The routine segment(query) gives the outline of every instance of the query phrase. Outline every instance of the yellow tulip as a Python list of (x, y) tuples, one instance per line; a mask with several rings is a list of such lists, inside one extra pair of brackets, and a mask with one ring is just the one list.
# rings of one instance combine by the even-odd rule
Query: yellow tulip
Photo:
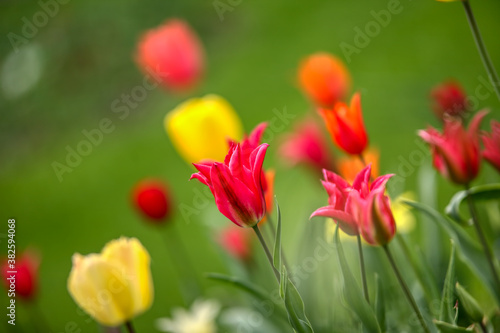
[(208, 95), (201, 98), (193, 98), (182, 103), (166, 115), (164, 123), (166, 131), (178, 152), (188, 163), (195, 163), (204, 160), (212, 160), (222, 162), (227, 154), (229, 148), (228, 139), (239, 141), (242, 136), (242, 125), (238, 116), (230, 104), (224, 99), (216, 95)]
[(150, 307), (153, 300), (153, 286), (150, 268), (150, 257), (148, 252), (136, 238), (122, 238), (107, 243), (100, 254), (91, 254), (84, 256), (77, 253), (73, 255), (73, 266), (68, 279), (68, 291), (78, 305), (98, 322), (106, 326), (117, 326), (130, 320)]

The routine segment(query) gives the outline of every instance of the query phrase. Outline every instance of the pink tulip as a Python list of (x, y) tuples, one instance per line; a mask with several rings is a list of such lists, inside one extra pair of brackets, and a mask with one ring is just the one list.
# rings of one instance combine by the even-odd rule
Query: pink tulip
[(391, 174), (378, 177), (370, 185), (371, 169), (371, 165), (367, 165), (356, 177), (352, 185), (351, 185), (340, 176), (327, 170), (323, 170), (325, 180), (321, 182), (329, 195), (328, 204), (330, 205), (317, 209), (310, 217), (318, 216), (329, 217), (334, 219), (338, 223), (340, 228), (349, 235), (357, 235), (361, 234), (369, 244), (376, 245), (383, 245), (387, 244), (395, 233), (395, 225), (387, 196), (384, 195), (386, 183), (392, 175)]
[(446, 115), (455, 116), (461, 116), (468, 111), (466, 96), (465, 92), (459, 83), (452, 81), (447, 81), (433, 88), (431, 92), (431, 97), (433, 100), (432, 108), (437, 117), (441, 120), (445, 120)]
[(222, 230), (218, 240), (222, 247), (232, 255), (241, 260), (247, 260), (251, 255), (251, 235), (248, 229), (238, 228), (230, 225), (226, 228)]
[(204, 67), (204, 59), (203, 48), (198, 38), (186, 22), (178, 19), (171, 19), (155, 29), (149, 30), (142, 36), (138, 44), (137, 50), (136, 61), (145, 73), (151, 74), (169, 89), (181, 91), (188, 90), (197, 84), (201, 78)]
[(485, 148), (482, 152), (482, 156), (493, 166), (500, 172), (500, 122), (493, 120), (491, 122), (491, 134), (486, 133), (482, 135), (482, 141)]
[(295, 128), (293, 132), (284, 136), (283, 141), (279, 149), (279, 153), (283, 159), (293, 166), (302, 163), (311, 167), (320, 172), (324, 169), (331, 170), (335, 170), (335, 164), (333, 155), (328, 148), (327, 142), (322, 133), (320, 126), (313, 120), (309, 118), (296, 124)]
[(193, 164), (199, 172), (192, 174), (191, 179), (196, 179), (209, 187), (215, 199), (216, 204), (220, 212), (238, 226), (243, 227), (253, 227), (265, 216), (266, 210), (266, 205), (262, 181), (262, 168), (268, 144), (262, 144), (252, 150), (248, 157), (243, 151), (242, 144), (231, 142), (229, 152), (225, 159), (224, 163), (214, 162), (209, 162)]
[(427, 130), (420, 130), (418, 133), (423, 140), (430, 144), (433, 157), (433, 162), (434, 166), (444, 177), (457, 184), (466, 184), (473, 180), (478, 174), (480, 165), (480, 156), (479, 137), (478, 132), (481, 121), (488, 112), (483, 110), (477, 113), (472, 120), (467, 130), (465, 130), (460, 120), (456, 119), (449, 119), (445, 121), (443, 134), (431, 127)]

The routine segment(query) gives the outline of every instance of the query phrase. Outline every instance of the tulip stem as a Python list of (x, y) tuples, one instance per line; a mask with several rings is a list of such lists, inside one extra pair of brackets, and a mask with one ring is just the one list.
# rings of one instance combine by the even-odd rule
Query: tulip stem
[(257, 223), (253, 228), (265, 252), (267, 258), (273, 270), (275, 276), (278, 282), (278, 285), (280, 282), (280, 275), (276, 268), (274, 266), (273, 259), (268, 247), (259, 229), (258, 224)]
[(358, 251), (359, 253), (360, 267), (362, 280), (363, 290), (364, 296), (367, 302), (370, 303), (366, 276), (365, 265), (363, 251), (362, 247), (361, 238), (359, 234), (357, 236)]
[(127, 329), (128, 333), (135, 333), (135, 331), (131, 321), (127, 321), (125, 324), (125, 325)]
[(471, 7), (469, 2), (470, 1), (466, 0), (461, 2), (464, 7), (469, 25), (481, 58), (484, 65), (489, 78), (492, 84), (498, 99), (500, 100), (500, 80), (492, 62), (481, 35)]
[(412, 307), (417, 316), (420, 323), (425, 332), (430, 333), (430, 331), (417, 304), (410, 291), (402, 276), (388, 247), (388, 245), (384, 245), (383, 248), (400, 285), (408, 301)]
[(479, 324), (481, 328), (481, 329), (484, 333), (488, 333), (488, 330), (485, 324), (483, 324), (485, 323), (481, 321)]
[(482, 246), (494, 278), (497, 288), (500, 288), (500, 280), (494, 265), (492, 253), (488, 245), (486, 238), (482, 229), (479, 223), (476, 210), (470, 191), (470, 185), (466, 184), (465, 186), (468, 205), (472, 220), (474, 226), (479, 239)]
[[(266, 217), (270, 227), (272, 231), (273, 239), (274, 241), (276, 238), (276, 228), (274, 222), (274, 221), (269, 213), (266, 213)], [(281, 258), (284, 264), (288, 271), (290, 271), (289, 268), (288, 262), (285, 255), (284, 251), (281, 251)]]

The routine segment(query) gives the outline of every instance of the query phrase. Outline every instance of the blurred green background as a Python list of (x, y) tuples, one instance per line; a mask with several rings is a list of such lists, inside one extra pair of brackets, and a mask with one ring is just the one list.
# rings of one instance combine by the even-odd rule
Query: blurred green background
[[(71, 1), (60, 5), (58, 12), (15, 52), (8, 36), (12, 33), (22, 36), (23, 24), (43, 8), (34, 1), (11, 1), (0, 2), (0, 59), (1, 63), (0, 118), (0, 202), (2, 221), (0, 236), (5, 237), (8, 217), (17, 219), (17, 249), (35, 247), (41, 254), (39, 305), (53, 332), (65, 332), (67, 322), (75, 322), (82, 332), (98, 332), (98, 327), (79, 311), (66, 289), (72, 254), (98, 252), (106, 242), (122, 235), (138, 237), (150, 252), (156, 292), (153, 308), (135, 320), (138, 332), (151, 332), (154, 318), (170, 315), (171, 307), (182, 305), (176, 274), (160, 237), (164, 230), (145, 225), (130, 205), (130, 191), (135, 183), (145, 177), (157, 177), (168, 182), (174, 197), (176, 210), (182, 202), (191, 206), (198, 183), (187, 181), (193, 170), (177, 155), (163, 129), (163, 116), (185, 98), (213, 93), (223, 96), (235, 107), (248, 132), (258, 123), (275, 117), (273, 110), (286, 110), (298, 119), (312, 108), (296, 86), (296, 69), (302, 57), (317, 51), (330, 51), (347, 62), (339, 45), (344, 42), (355, 46), (356, 27), (364, 30), (367, 23), (374, 20), (371, 11), (387, 10), (388, 0), (331, 1), (242, 1), (235, 6), (224, 0), (232, 9), (219, 16), (212, 1)], [(448, 78), (457, 78), (471, 96), (487, 76), (480, 61), (460, 3), (400, 0), (401, 11), (358, 53), (352, 54), (348, 65), (353, 77), (354, 89), (362, 92), (364, 117), (371, 142), (381, 150), (381, 172), (396, 172), (416, 148), (416, 130), (437, 122), (430, 111), (428, 93), (432, 86)], [(190, 95), (175, 96), (159, 88), (153, 91), (122, 121), (111, 109), (111, 103), (142, 83), (143, 78), (133, 59), (137, 41), (143, 31), (156, 26), (171, 17), (179, 17), (188, 21), (198, 33), (206, 49), (207, 69), (204, 83)], [(286, 170), (276, 157), (276, 141), (272, 140), (266, 165), (277, 167), (276, 194), (283, 211), (285, 250), (294, 256), (310, 212), (327, 201), (315, 177), (303, 169)], [(214, 243), (210, 226), (230, 223), (211, 206), (186, 222), (178, 212), (175, 218), (175, 228), (186, 243), (199, 274), (211, 271), (228, 272)], [(52, 167), (54, 161), (65, 163), (67, 146), (74, 148), (84, 138), (82, 131), (96, 128), (102, 118), (110, 118), (117, 129), (104, 138), (81, 163), (59, 181)], [(498, 39), (500, 3), (494, 0), (473, 1), (472, 5), (493, 61), (500, 67), (500, 46)], [(436, 176), (439, 187), (437, 202), (441, 209), (457, 189)], [(489, 118), (498, 117), (499, 101), (492, 95), (479, 101), (478, 108), (489, 107), (492, 111)], [(395, 191), (415, 189), (419, 173), (416, 169)], [(27, 329), (31, 326), (25, 314), (31, 309), (19, 308), (18, 322)], [(492, 169), (485, 165), (481, 177), (489, 181), (499, 180)], [(447, 257), (435, 255), (437, 271), (445, 269)], [(217, 284), (204, 281), (208, 293), (223, 293)], [(0, 254), (6, 254), (6, 238), (0, 238)], [(421, 164), (431, 165), (429, 158)]]

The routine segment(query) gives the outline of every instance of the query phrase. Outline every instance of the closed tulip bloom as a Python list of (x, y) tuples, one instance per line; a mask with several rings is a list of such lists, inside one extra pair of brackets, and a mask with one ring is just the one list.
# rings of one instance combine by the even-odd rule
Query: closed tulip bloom
[(349, 106), (342, 102), (337, 102), (333, 108), (320, 108), (319, 112), (322, 117), (333, 140), (340, 149), (344, 150), (347, 154), (357, 155), (361, 154), (367, 146), (368, 142), (367, 134), (364, 126), (361, 105), (361, 98), (359, 93), (355, 93), (352, 98)]
[(493, 166), (500, 172), (500, 122), (493, 120), (491, 122), (491, 133), (486, 133), (482, 135), (482, 141), (484, 145), (484, 149), (482, 152), (482, 156)]
[(446, 115), (453, 116), (461, 116), (468, 111), (466, 96), (466, 94), (461, 85), (456, 82), (450, 81), (441, 84), (433, 88), (431, 92), (431, 97), (433, 100), (432, 108), (438, 119), (442, 120), (446, 119)]
[(194, 98), (184, 102), (166, 115), (164, 124), (166, 131), (178, 153), (190, 164), (208, 160), (222, 162), (229, 148), (229, 140), (237, 141), (241, 139), (242, 135), (242, 125), (238, 116), (232, 107), (227, 101), (220, 97), (215, 95), (208, 95), (202, 98)]
[(329, 150), (327, 142), (321, 130), (320, 126), (313, 120), (308, 118), (297, 123), (292, 132), (283, 136), (279, 150), (279, 154), (285, 162), (293, 166), (300, 164), (306, 165), (321, 173), (323, 169), (331, 170), (335, 170), (335, 160), (332, 152)]
[(167, 220), (171, 212), (171, 202), (169, 193), (165, 184), (158, 180), (144, 180), (138, 183), (133, 190), (133, 200), (136, 207), (148, 221), (155, 223), (162, 223)]
[(231, 147), (223, 163), (215, 162), (210, 162), (193, 164), (199, 172), (192, 175), (190, 179), (196, 179), (209, 187), (215, 199), (216, 204), (220, 212), (238, 226), (243, 227), (253, 227), (265, 216), (266, 210), (266, 204), (262, 182), (262, 167), (268, 144), (261, 144), (253, 150), (248, 158), (244, 158), (243, 150), (239, 143), (231, 142)]
[(111, 327), (121, 325), (147, 310), (151, 306), (153, 299), (153, 286), (150, 268), (150, 257), (148, 252), (136, 238), (122, 238), (108, 242), (100, 254), (91, 254), (84, 256), (76, 253), (73, 257), (73, 266), (68, 279), (68, 289), (71, 296), (80, 307), (102, 325)]
[(351, 78), (349, 72), (340, 59), (328, 53), (316, 53), (305, 58), (300, 65), (299, 72), (299, 82), (302, 89), (305, 93), (316, 105), (324, 107), (332, 107), (335, 103), (344, 99), (350, 90), (351, 84)]
[(466, 130), (460, 120), (454, 119), (449, 119), (445, 121), (443, 134), (433, 128), (418, 131), (419, 136), (431, 146), (434, 167), (447, 179), (457, 184), (466, 184), (475, 179), (479, 171), (480, 163), (479, 130), (479, 126), (487, 111), (480, 111), (474, 117)]
[(356, 203), (360, 213), (362, 216), (359, 224), (360, 232), (364, 240), (369, 244), (375, 246), (383, 246), (389, 243), (395, 235), (396, 229), (395, 220), (391, 208), (389, 197), (384, 194), (386, 188), (380, 187), (371, 191), (366, 199)]
[(138, 44), (136, 57), (136, 61), (144, 72), (152, 75), (169, 89), (176, 90), (186, 90), (191, 88), (199, 82), (203, 73), (204, 67), (204, 56), (203, 48), (198, 38), (186, 22), (178, 19), (171, 19), (158, 27), (148, 31), (142, 36)]
[[(5, 288), (9, 291), (12, 280), (7, 279), (13, 275), (15, 277), (15, 296), (28, 301), (33, 300), (37, 293), (39, 276), (38, 278), (39, 257), (34, 252), (26, 251), (17, 257), (14, 264), (5, 259), (1, 267), (2, 278)], [(13, 270), (16, 273), (8, 273)], [(12, 263), (13, 267), (10, 266)]]

